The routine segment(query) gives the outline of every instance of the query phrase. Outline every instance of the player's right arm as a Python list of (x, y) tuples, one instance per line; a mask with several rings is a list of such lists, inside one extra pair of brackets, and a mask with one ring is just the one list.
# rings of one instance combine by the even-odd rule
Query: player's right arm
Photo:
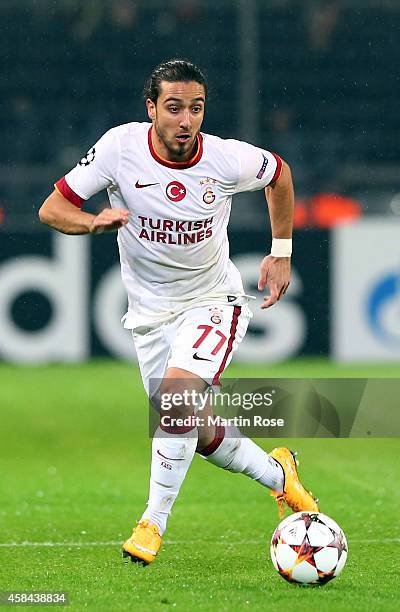
[(97, 215), (84, 212), (81, 208), (85, 201), (103, 189), (115, 187), (118, 183), (118, 172), (120, 152), (120, 146), (118, 136), (118, 128), (114, 128), (105, 133), (72, 170), (55, 184), (55, 189), (44, 202), (39, 211), (39, 217), (41, 222), (65, 234), (76, 234), (101, 233), (105, 231), (115, 231), (127, 224), (129, 215), (128, 210), (120, 208), (107, 208)]
[(115, 231), (127, 224), (129, 214), (127, 210), (106, 208), (100, 214), (96, 215), (85, 212), (72, 203), (55, 189), (45, 201), (39, 210), (39, 218), (41, 222), (65, 234), (79, 235), (91, 233), (101, 233), (105, 231)]
[[(269, 210), (273, 241), (271, 253), (263, 258), (260, 267), (260, 273), (258, 283), (258, 290), (263, 291), (267, 285), (271, 294), (265, 297), (261, 309), (268, 308), (274, 304), (285, 294), (290, 283), (290, 255), (286, 255), (286, 251), (291, 250), (291, 244), (293, 221), (294, 198), (291, 172), (287, 163), (274, 153), (259, 148), (244, 142), (233, 141), (239, 163), (239, 170), (235, 192), (251, 191), (264, 188)], [(277, 240), (280, 244), (285, 243), (284, 253), (272, 254), (274, 250), (274, 244)]]

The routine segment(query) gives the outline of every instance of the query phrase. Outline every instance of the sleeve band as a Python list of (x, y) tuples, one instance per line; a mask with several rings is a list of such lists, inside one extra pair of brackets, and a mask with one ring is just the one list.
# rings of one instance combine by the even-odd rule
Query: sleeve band
[(269, 185), (273, 185), (280, 177), (282, 170), (282, 160), (278, 155), (271, 151), (270, 152), (274, 157), (276, 161), (277, 165), (276, 169), (271, 181), (270, 181)]
[(55, 189), (65, 198), (74, 205), (79, 208), (81, 208), (85, 200), (75, 193), (69, 186), (65, 178), (66, 177), (61, 177), (54, 185)]

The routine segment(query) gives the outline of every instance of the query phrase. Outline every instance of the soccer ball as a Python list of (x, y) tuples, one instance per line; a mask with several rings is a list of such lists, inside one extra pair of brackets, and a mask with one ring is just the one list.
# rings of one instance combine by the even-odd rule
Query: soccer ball
[(299, 512), (289, 516), (280, 523), (272, 536), (270, 548), (271, 558), (275, 568), (283, 578), (290, 582), (308, 585), (321, 585), (325, 584), (340, 574), (347, 560), (348, 550), (346, 538), (338, 524), (325, 514), (308, 512)]

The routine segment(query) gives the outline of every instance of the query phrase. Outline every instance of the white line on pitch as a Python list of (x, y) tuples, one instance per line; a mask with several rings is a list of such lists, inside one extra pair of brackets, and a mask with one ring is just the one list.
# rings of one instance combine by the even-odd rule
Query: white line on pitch
[[(117, 546), (122, 544), (122, 540), (114, 541), (96, 541), (74, 542), (31, 542), (27, 541), (19, 542), (0, 543), (0, 548), (40, 547), (55, 547), (76, 548), (92, 546)], [(400, 538), (385, 538), (381, 539), (356, 539), (350, 540), (350, 543), (361, 544), (369, 544), (400, 543)], [(258, 540), (245, 540), (239, 541), (219, 540), (212, 543), (222, 545), (265, 545), (267, 540), (262, 541)], [(204, 544), (209, 543), (209, 540), (193, 540), (183, 541), (165, 540), (163, 544), (172, 545), (183, 545)]]
[(6, 548), (21, 547), (67, 547), (65, 548), (74, 547), (101, 546), (116, 546), (121, 544), (122, 540), (118, 541), (97, 541), (75, 542), (32, 542), (26, 541), (20, 542), (0, 543), (0, 547)]

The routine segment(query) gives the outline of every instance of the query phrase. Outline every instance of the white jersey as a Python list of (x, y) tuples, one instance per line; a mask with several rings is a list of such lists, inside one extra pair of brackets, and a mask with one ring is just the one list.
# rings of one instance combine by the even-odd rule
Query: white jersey
[(278, 179), (281, 169), (281, 159), (274, 154), (237, 140), (226, 140), (207, 134), (199, 134), (197, 152), (189, 162), (171, 162), (159, 157), (152, 146), (151, 124), (133, 122), (110, 129), (65, 177), (55, 184), (62, 195), (77, 205), (106, 187), (112, 208), (124, 208), (130, 211), (128, 224), (117, 232), (123, 282), (127, 290), (129, 307), (125, 320), (125, 327), (132, 328), (157, 325), (196, 305), (219, 302), (223, 303), (232, 302), (233, 296), (245, 296), (239, 272), (230, 260), (227, 228), (233, 194), (260, 189)]

